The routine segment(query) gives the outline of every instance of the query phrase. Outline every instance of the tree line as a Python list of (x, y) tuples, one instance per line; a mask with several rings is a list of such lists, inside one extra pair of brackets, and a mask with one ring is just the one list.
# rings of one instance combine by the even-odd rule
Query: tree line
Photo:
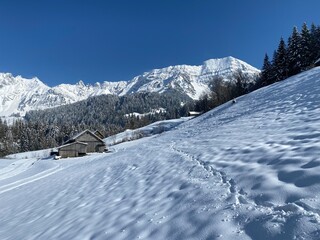
[(316, 26), (315, 24), (311, 24), (310, 30), (305, 22), (302, 27), (300, 32), (297, 27), (294, 27), (290, 36), (286, 41), (281, 37), (278, 47), (274, 52), (271, 61), (269, 58), (268, 54), (265, 54), (261, 74), (261, 78), (259, 82), (260, 86), (265, 86), (280, 81), (304, 71), (310, 69), (313, 65), (316, 60), (320, 57), (320, 26)]
[(251, 79), (242, 72), (236, 72), (230, 77), (229, 81), (225, 81), (219, 76), (214, 77), (210, 85), (210, 92), (202, 96), (195, 104), (196, 111), (205, 112), (210, 110), (232, 99), (257, 89), (285, 79), (314, 67), (314, 63), (320, 58), (320, 26), (316, 26), (315, 24), (311, 24), (310, 30), (306, 23), (303, 23), (300, 33), (297, 27), (293, 28), (292, 32), (286, 42), (282, 37), (279, 42), (278, 47), (274, 52), (271, 61), (267, 53), (265, 55), (261, 72), (259, 76), (255, 79)]

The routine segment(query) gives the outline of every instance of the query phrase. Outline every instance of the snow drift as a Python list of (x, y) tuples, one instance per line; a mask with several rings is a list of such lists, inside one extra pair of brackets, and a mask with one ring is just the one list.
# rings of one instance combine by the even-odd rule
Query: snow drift
[(184, 123), (167, 132), (114, 146), (111, 153), (89, 155), (85, 157), (56, 161), (48, 159), (21, 159), (0, 161), (0, 202), (2, 223), (0, 227), (0, 239), (7, 239), (271, 239), (320, 239), (320, 196), (320, 149), (319, 145), (320, 133), (320, 67), (290, 78), (239, 98), (235, 104), (227, 103), (212, 111)]

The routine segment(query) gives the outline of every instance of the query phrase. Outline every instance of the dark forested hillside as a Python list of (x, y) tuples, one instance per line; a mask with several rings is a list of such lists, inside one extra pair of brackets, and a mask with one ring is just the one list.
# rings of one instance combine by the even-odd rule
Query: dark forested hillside
[[(162, 94), (156, 93), (139, 93), (120, 97), (113, 95), (104, 95), (93, 97), (83, 101), (68, 105), (61, 106), (56, 108), (48, 109), (40, 111), (31, 111), (26, 114), (25, 118), (27, 122), (41, 122), (47, 125), (55, 124), (60, 125), (79, 125), (96, 126), (101, 125), (100, 127), (106, 134), (110, 134), (109, 128), (108, 124), (114, 124), (120, 127), (125, 127), (129, 120), (131, 118), (125, 115), (135, 112), (142, 114), (151, 112), (154, 109), (164, 108), (166, 110), (161, 113), (147, 115), (150, 120), (154, 119), (172, 118), (183, 115), (185, 114), (176, 110), (181, 109), (181, 102), (188, 102), (190, 99), (176, 93), (166, 93)], [(136, 119), (137, 123), (140, 119)]]

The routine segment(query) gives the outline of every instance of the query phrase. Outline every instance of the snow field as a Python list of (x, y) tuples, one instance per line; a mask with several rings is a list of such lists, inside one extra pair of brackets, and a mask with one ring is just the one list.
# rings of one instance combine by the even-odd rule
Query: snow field
[[(41, 179), (37, 182), (30, 182), (11, 190), (11, 194), (1, 193), (1, 201), (10, 201), (11, 197), (15, 199), (20, 199), (14, 209), (5, 208), (1, 215), (6, 223), (7, 234), (1, 235), (2, 239), (15, 239), (23, 236), (28, 239), (62, 239), (130, 239), (167, 237), (177, 239), (182, 237), (189, 238), (196, 238), (200, 236), (219, 236), (220, 232), (214, 233), (206, 223), (209, 218), (215, 219), (214, 214), (209, 210), (224, 207), (224, 203), (227, 193), (223, 194), (220, 190), (213, 188), (224, 184), (219, 177), (211, 176), (201, 166), (194, 166), (192, 162), (185, 163), (185, 159), (178, 154), (169, 163), (162, 159), (172, 158), (172, 150), (155, 153), (156, 146), (149, 147), (144, 144), (140, 147), (130, 147), (125, 150), (113, 153), (63, 161), (52, 161), (53, 164), (61, 165), (62, 171), (56, 171), (57, 166), (51, 166), (51, 170), (56, 172)], [(136, 154), (134, 159), (125, 152), (133, 148), (138, 152), (145, 150), (143, 155), (154, 156), (154, 161), (140, 161), (146, 158), (140, 154)], [(28, 172), (33, 168), (38, 169), (48, 168), (43, 164), (47, 161), (38, 161), (24, 172)], [(186, 164), (187, 170), (180, 169), (179, 164)], [(31, 199), (22, 198), (29, 191)], [(198, 209), (200, 203), (202, 207)], [(221, 228), (226, 224), (222, 224)]]
[[(320, 68), (315, 68), (290, 79), (259, 90), (238, 99), (236, 105), (229, 102), (210, 112), (174, 127), (169, 131), (145, 138), (112, 146), (111, 153), (93, 154), (81, 158), (67, 159), (57, 161), (32, 158), (0, 162), (0, 198), (1, 216), (0, 239), (190, 239), (320, 239), (320, 233), (320, 193), (319, 154), (320, 120), (319, 116), (320, 92)], [(124, 134), (110, 140), (118, 140), (129, 134)]]

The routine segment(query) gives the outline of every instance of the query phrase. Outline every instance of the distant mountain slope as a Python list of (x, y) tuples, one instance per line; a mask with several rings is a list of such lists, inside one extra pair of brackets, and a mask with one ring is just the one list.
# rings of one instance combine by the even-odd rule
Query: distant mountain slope
[(253, 77), (257, 75), (260, 71), (257, 69), (242, 61), (232, 57), (225, 57), (227, 58), (215, 59), (211, 59), (204, 62), (203, 65), (198, 66), (180, 65), (159, 69), (155, 69), (149, 72), (147, 72), (132, 79), (123, 90), (120, 94), (122, 95), (134, 92), (148, 91), (153, 92), (163, 92), (169, 89), (175, 89), (186, 94), (193, 99), (198, 99), (203, 92), (208, 90), (208, 86), (211, 80), (216, 76), (220, 76), (226, 79), (230, 79), (235, 72), (240, 71)]
[(203, 92), (208, 90), (208, 83), (216, 76), (221, 76), (226, 79), (230, 79), (233, 73), (240, 71), (254, 77), (259, 73), (259, 70), (242, 61), (232, 57), (217, 59), (213, 59), (206, 61), (200, 66), (177, 65), (159, 69), (155, 69), (133, 78), (131, 81), (109, 82), (97, 83), (93, 85), (86, 85), (81, 81), (74, 85), (70, 84), (62, 84), (51, 88), (40, 81), (38, 78), (26, 79), (19, 76), (15, 77), (9, 73), (4, 73), (0, 74), (0, 116), (20, 115), (24, 116), (27, 111), (32, 110), (44, 109), (77, 102), (86, 99), (91, 96), (95, 96), (105, 94), (124, 95), (137, 92), (163, 92), (174, 89), (194, 99), (198, 99)]

